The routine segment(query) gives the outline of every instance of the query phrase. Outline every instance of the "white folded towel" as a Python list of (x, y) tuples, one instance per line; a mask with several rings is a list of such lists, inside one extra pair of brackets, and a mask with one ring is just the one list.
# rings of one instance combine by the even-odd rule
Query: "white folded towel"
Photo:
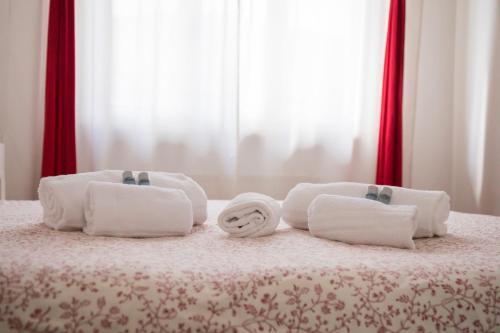
[(414, 249), (415, 245), (412, 238), (417, 226), (416, 219), (417, 210), (416, 206), (394, 205), (387, 205), (377, 201), (360, 198), (324, 194), (318, 196), (313, 200), (308, 209), (308, 224), (310, 233), (314, 236), (354, 244), (377, 245)]
[[(203, 188), (191, 178), (183, 174), (179, 173), (153, 172), (148, 172), (151, 186), (156, 186), (164, 188), (180, 189), (184, 191), (189, 199), (191, 200), (193, 212), (193, 221), (195, 225), (203, 224), (207, 218), (207, 196)], [(133, 172), (136, 179), (137, 179), (137, 172)]]
[[(446, 222), (448, 218), (450, 206), (449, 201), (449, 196), (444, 191), (427, 191), (388, 186), (393, 192), (390, 205), (416, 205), (418, 212), (416, 217), (418, 226), (413, 237), (431, 237), (435, 235), (440, 236), (446, 234), (447, 230)], [(337, 182), (339, 183), (317, 184), (301, 183), (292, 188), (289, 192), (283, 203), (283, 218), (290, 226), (301, 229), (307, 229), (307, 209), (311, 202), (320, 194), (328, 194), (364, 198), (367, 192), (369, 184), (346, 182)], [(379, 185), (379, 192), (384, 187)]]
[(279, 203), (269, 196), (262, 194), (249, 192), (240, 194), (234, 198), (218, 216), (218, 225), (225, 231), (234, 237), (258, 237), (272, 234), (278, 225), (280, 220), (280, 213), (281, 209)]
[(83, 206), (86, 187), (90, 181), (105, 181), (117, 183), (121, 181), (121, 174), (110, 171), (101, 171), (97, 172), (81, 173), (80, 174), (49, 177), (41, 178), (38, 190), (40, 202), (43, 208), (43, 220), (46, 225), (57, 230), (81, 230), (85, 221)]
[(84, 210), (86, 222), (83, 228), (84, 232), (90, 235), (97, 236), (138, 237), (153, 237), (186, 235), (191, 231), (193, 224), (193, 215), (191, 202), (183, 190), (175, 189), (169, 189), (151, 186), (128, 185), (117, 183), (91, 181), (88, 185), (84, 205)]
[[(450, 198), (446, 192), (442, 191), (419, 190), (389, 186), (393, 192), (390, 205), (413, 205), (417, 206), (417, 229), (414, 235), (415, 238), (439, 236), (444, 236), (447, 232), (447, 222), (450, 210)], [(383, 187), (379, 186), (379, 190)]]
[[(50, 227), (57, 230), (78, 230), (82, 228), (85, 222), (83, 203), (87, 186), (90, 181), (99, 181), (117, 183), (121, 183), (122, 179), (122, 171), (118, 170), (105, 170), (101, 171), (93, 172), (42, 178), (38, 189), (40, 201), (43, 207), (44, 214), (43, 219), (44, 223)], [(193, 220), (195, 224), (201, 224), (207, 219), (207, 197), (200, 185), (190, 178), (182, 174), (177, 173), (157, 172), (148, 172), (151, 185), (166, 188), (170, 188), (183, 190), (192, 202), (193, 216)], [(137, 179), (137, 171), (133, 174)]]

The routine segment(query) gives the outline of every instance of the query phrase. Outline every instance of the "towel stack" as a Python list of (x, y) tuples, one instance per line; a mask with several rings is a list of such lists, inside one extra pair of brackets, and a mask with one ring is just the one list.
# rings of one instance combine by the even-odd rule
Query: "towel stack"
[(384, 245), (405, 248), (414, 248), (413, 238), (443, 236), (447, 231), (446, 223), (449, 212), (449, 196), (443, 191), (424, 191), (395, 187), (389, 187), (392, 191), (391, 205), (387, 205), (376, 201), (364, 199), (369, 185), (366, 184), (341, 182), (325, 184), (299, 184), (290, 190), (283, 204), (283, 220), (293, 227), (308, 230), (315, 236), (357, 244), (365, 244)]
[(183, 235), (189, 233), (193, 225), (203, 223), (207, 217), (207, 198), (203, 189), (192, 179), (182, 174), (161, 172), (149, 172), (151, 186), (122, 185), (122, 172), (117, 170), (102, 171), (44, 178), (40, 180), (39, 191), (39, 198), (44, 210), (43, 222), (55, 230), (83, 230), (87, 233), (93, 235), (144, 237), (172, 235)]

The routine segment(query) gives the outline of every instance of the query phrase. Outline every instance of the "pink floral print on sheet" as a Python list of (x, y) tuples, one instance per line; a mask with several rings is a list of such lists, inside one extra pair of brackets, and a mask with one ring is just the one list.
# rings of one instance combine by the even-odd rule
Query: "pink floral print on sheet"
[(55, 232), (41, 224), (41, 208), (37, 202), (5, 202), (0, 205), (0, 332), (373, 332), (500, 332), (500, 217), (452, 213), (449, 227), (450, 233), (447, 237), (417, 240), (417, 250), (413, 251), (367, 246), (355, 246), (314, 238), (306, 232), (281, 226), (275, 235), (265, 238), (236, 240), (229, 238), (212, 223), (198, 227), (188, 237), (149, 239), (125, 239), (87, 236), (79, 232)]

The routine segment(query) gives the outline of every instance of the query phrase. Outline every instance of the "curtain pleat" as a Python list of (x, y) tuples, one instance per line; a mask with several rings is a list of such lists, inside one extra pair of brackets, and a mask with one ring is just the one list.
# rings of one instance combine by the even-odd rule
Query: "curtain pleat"
[(45, 115), (42, 172), (42, 177), (75, 173), (76, 169), (75, 117), (75, 42), (74, 19), (74, 0), (50, 0), (47, 54), (45, 104)]
[(404, 55), (405, 19), (405, 0), (391, 0), (387, 33), (385, 61), (384, 65), (381, 112), (380, 120), (378, 154), (376, 180), (377, 184), (400, 186), (402, 185), (402, 116)]

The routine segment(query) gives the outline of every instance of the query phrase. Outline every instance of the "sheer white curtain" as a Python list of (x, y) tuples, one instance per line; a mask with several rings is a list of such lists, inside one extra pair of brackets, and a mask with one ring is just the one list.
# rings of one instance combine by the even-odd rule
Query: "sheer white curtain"
[(345, 180), (374, 181), (383, 62), (388, 1), (346, 0), (113, 0), (77, 0), (77, 142), (79, 171), (107, 168), (164, 170), (184, 172), (199, 181), (211, 197), (228, 197), (240, 191), (254, 190), (281, 197), (298, 181), (324, 181)]
[(79, 171), (107, 168), (180, 171), (209, 181), (208, 176), (225, 176), (233, 171), (229, 160), (236, 155), (237, 91), (237, 2), (230, 0), (195, 1), (191, 0), (145, 1), (141, 0), (95, 1), (83, 0), (76, 2), (77, 32), (77, 143)]
[(426, 189), (438, 189), (447, 191), (451, 197), (452, 209), (456, 210), (500, 215), (500, 132), (496, 129), (500, 123), (500, 64), (500, 0), (474, 0), (452, 1), (417, 0), (409, 2), (406, 38), (405, 81), (405, 168), (405, 186)]
[(498, 128), (500, 120), (500, 0), (487, 0), (475, 1), (469, 0), (457, 3), (457, 25), (455, 45), (454, 106), (453, 123), (453, 165), (451, 194), (454, 198), (454, 207), (461, 210), (500, 215), (500, 135)]

